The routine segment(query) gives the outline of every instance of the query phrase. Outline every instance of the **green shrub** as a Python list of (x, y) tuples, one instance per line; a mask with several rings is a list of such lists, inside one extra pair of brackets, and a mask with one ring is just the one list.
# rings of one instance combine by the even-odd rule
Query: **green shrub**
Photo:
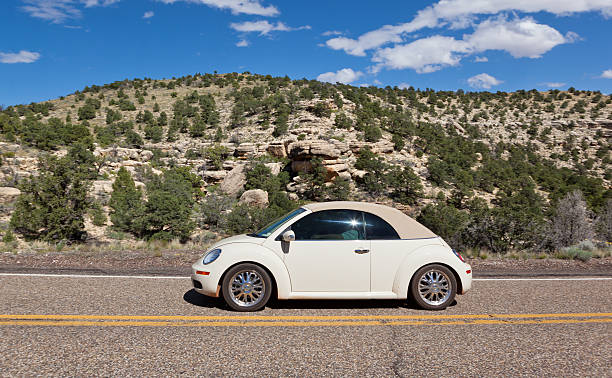
[(348, 116), (343, 112), (341, 112), (337, 114), (335, 118), (334, 125), (339, 128), (344, 129), (350, 130), (353, 127), (352, 122)]
[(455, 246), (459, 240), (460, 234), (467, 225), (469, 217), (466, 212), (459, 210), (452, 206), (441, 202), (433, 204), (429, 204), (422, 209), (416, 220), (428, 228), (433, 232)]
[(363, 129), (365, 141), (370, 142), (376, 142), (380, 140), (382, 136), (382, 132), (380, 128), (378, 126), (370, 124), (366, 124)]
[(62, 240), (77, 241), (84, 241), (86, 237), (84, 226), (84, 216), (90, 206), (87, 194), (92, 181), (95, 177), (95, 159), (91, 151), (92, 146), (77, 144), (71, 148), (65, 157), (60, 158), (50, 155), (41, 158), (40, 163), (39, 175), (29, 178), (20, 185), (21, 192), (10, 222), (12, 228), (29, 240), (40, 239), (48, 241), (58, 241)]
[(148, 239), (160, 238), (164, 240), (178, 238), (183, 242), (188, 240), (195, 226), (191, 216), (194, 203), (195, 203), (193, 185), (180, 170), (174, 169), (165, 170), (161, 177), (155, 176), (147, 185), (147, 200), (144, 213), (137, 221), (141, 235)]
[(78, 114), (79, 120), (87, 120), (95, 118), (96, 114), (96, 110), (93, 106), (89, 105), (85, 105), (85, 106), (79, 108), (78, 110)]
[(5, 243), (12, 243), (16, 241), (16, 238), (12, 231), (9, 228), (4, 234), (2, 238), (2, 242)]
[(93, 202), (92, 204), (89, 212), (92, 220), (92, 223), (96, 226), (101, 227), (105, 226), (107, 221), (107, 217), (101, 205), (97, 202)]
[(132, 130), (128, 130), (125, 135), (125, 141), (128, 147), (137, 148), (141, 148), (144, 144), (144, 142), (142, 138), (139, 134)]

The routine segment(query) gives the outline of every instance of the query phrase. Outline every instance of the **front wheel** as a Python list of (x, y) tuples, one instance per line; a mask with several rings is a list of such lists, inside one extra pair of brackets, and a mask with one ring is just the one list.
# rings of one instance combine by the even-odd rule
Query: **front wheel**
[(412, 297), (419, 306), (428, 310), (442, 310), (449, 306), (455, 297), (457, 289), (457, 283), (454, 275), (447, 267), (437, 264), (432, 264), (421, 268), (416, 273), (413, 278), (409, 289)]
[(243, 312), (256, 311), (264, 307), (270, 298), (272, 290), (272, 286), (270, 277), (266, 271), (256, 264), (243, 263), (232, 268), (226, 273), (222, 283), (222, 291), (223, 297), (228, 306), (234, 310)]

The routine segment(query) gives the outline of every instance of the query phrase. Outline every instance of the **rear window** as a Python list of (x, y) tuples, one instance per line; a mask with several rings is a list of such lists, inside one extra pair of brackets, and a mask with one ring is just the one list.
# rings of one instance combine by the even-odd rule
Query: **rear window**
[(366, 238), (369, 240), (396, 240), (400, 239), (399, 235), (393, 227), (388, 223), (381, 218), (375, 215), (370, 213), (364, 212), (365, 225), (366, 233)]

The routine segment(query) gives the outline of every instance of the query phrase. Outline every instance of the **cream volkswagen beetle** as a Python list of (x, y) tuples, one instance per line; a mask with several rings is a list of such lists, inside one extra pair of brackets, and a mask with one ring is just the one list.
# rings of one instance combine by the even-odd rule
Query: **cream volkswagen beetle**
[(218, 242), (193, 265), (191, 278), (196, 291), (207, 296), (222, 296), (230, 308), (239, 311), (254, 311), (264, 307), (273, 293), (279, 299), (402, 299), (413, 298), (420, 307), (431, 310), (441, 310), (451, 304), (456, 294), (463, 294), (470, 289), (472, 281), (471, 267), (439, 237), (422, 225), (398, 210), (386, 206), (359, 202), (340, 201), (308, 204), (274, 221), (258, 232), (226, 238)]

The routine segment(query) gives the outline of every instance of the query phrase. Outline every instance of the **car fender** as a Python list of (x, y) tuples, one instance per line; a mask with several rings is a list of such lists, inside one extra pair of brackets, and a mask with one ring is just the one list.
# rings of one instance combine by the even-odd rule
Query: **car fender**
[(260, 265), (269, 271), (273, 277), (270, 277), (275, 281), (279, 300), (288, 298), (291, 288), (289, 274), (281, 258), (271, 250), (261, 245), (250, 243), (230, 243), (222, 246), (223, 252), (214, 264), (219, 264), (215, 266), (215, 276), (211, 277), (220, 285), (223, 274), (232, 267), (240, 263), (254, 263)]
[(458, 264), (464, 264), (452, 254), (447, 247), (440, 244), (429, 244), (420, 247), (408, 253), (400, 265), (396, 273), (392, 289), (399, 299), (407, 299), (410, 282), (414, 274), (423, 266), (437, 263), (449, 266), (456, 272), (460, 272), (463, 267)]

